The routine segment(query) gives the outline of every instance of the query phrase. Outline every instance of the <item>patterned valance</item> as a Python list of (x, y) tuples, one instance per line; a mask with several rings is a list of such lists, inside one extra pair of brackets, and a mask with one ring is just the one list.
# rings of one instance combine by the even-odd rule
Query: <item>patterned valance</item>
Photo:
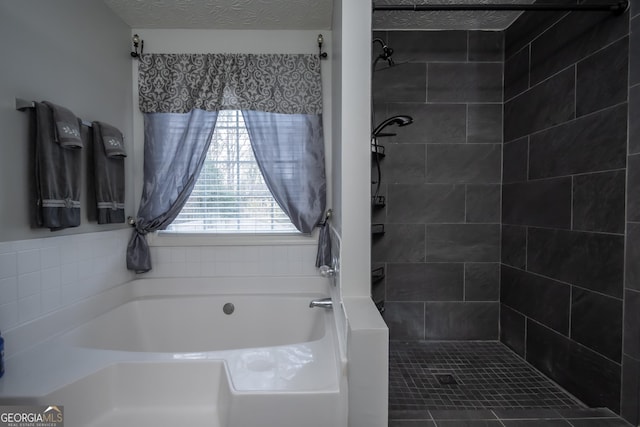
[(145, 54), (140, 57), (139, 68), (139, 108), (144, 113), (162, 112), (177, 113), (186, 113), (194, 109), (210, 111), (228, 110), (248, 110), (289, 114), (322, 114), (322, 95), (319, 56), (303, 54)]

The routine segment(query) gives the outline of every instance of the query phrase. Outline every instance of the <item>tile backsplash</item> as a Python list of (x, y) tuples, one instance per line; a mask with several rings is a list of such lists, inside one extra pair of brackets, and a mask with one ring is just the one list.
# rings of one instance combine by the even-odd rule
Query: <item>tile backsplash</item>
[(139, 276), (144, 278), (151, 277), (214, 277), (247, 276), (317, 276), (315, 261), (317, 246), (313, 244), (295, 245), (284, 245), (280, 244), (268, 245), (180, 246), (163, 246), (151, 247), (152, 271)]
[(6, 242), (0, 242), (0, 330), (5, 332), (53, 311), (132, 279), (135, 276), (126, 269), (125, 250), (131, 232), (128, 228), (121, 230)]

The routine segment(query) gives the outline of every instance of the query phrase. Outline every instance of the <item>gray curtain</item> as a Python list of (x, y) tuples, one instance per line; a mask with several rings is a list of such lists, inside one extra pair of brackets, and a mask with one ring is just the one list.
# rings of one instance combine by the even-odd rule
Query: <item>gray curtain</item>
[(317, 226), (323, 217), (326, 205), (326, 186), (324, 148), (322, 129), (322, 120), (320, 115), (291, 114), (283, 114), (243, 110), (242, 112), (256, 160), (268, 187), (277, 202), (300, 232), (309, 233)]
[(326, 184), (324, 168), (324, 148), (322, 132), (322, 98), (319, 57), (315, 55), (285, 54), (281, 55), (259, 54), (144, 54), (139, 59), (139, 108), (145, 115), (145, 162), (143, 195), (136, 222), (136, 229), (128, 245), (127, 264), (129, 269), (144, 273), (152, 268), (145, 236), (149, 232), (166, 228), (180, 212), (191, 192), (204, 161), (219, 109), (242, 110), (256, 159), (268, 186), (276, 200), (301, 232), (310, 233), (319, 223), (326, 205)]
[(150, 232), (165, 229), (179, 213), (190, 195), (205, 159), (217, 118), (217, 112), (209, 112), (201, 110), (193, 110), (187, 114), (173, 113), (145, 113), (144, 182), (143, 192), (134, 231), (127, 247), (127, 268), (138, 273), (147, 272), (152, 268), (149, 250), (145, 235)]

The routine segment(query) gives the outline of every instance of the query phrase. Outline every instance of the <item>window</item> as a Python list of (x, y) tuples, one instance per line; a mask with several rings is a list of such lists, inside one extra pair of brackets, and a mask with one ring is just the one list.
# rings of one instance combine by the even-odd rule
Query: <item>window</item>
[(215, 129), (206, 159), (193, 191), (181, 212), (167, 229), (171, 231), (190, 232), (238, 233), (269, 233), (298, 232), (274, 199), (265, 183), (254, 156), (241, 111), (224, 110), (219, 112)]

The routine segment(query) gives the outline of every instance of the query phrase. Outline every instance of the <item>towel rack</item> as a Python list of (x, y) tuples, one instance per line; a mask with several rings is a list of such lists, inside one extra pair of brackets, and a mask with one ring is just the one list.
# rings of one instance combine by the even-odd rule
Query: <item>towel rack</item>
[[(31, 108), (34, 108), (35, 106), (33, 101), (28, 101), (24, 99), (19, 98), (15, 98), (15, 109), (19, 111), (24, 111)], [(89, 127), (92, 127), (92, 123), (87, 121), (81, 120), (82, 125)]]

